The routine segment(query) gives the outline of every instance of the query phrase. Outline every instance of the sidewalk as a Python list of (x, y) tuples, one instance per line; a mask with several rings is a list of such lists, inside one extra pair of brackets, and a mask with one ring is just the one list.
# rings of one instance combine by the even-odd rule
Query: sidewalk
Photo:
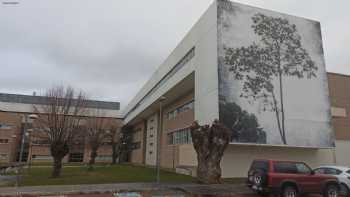
[(252, 197), (256, 196), (243, 185), (235, 184), (205, 185), (203, 185), (192, 183), (188, 184), (174, 183), (163, 183), (159, 184), (153, 183), (121, 183), (119, 184), (106, 184), (84, 185), (73, 185), (51, 186), (42, 186), (24, 187), (20, 187), (17, 189), (14, 187), (6, 187), (0, 188), (0, 197), (5, 196), (14, 196), (23, 195), (27, 196), (50, 195), (69, 195), (78, 194), (82, 195), (95, 194), (104, 194), (102, 193), (110, 194), (115, 192), (136, 191), (148, 192), (157, 191), (175, 191), (182, 192), (189, 196), (237, 196)]

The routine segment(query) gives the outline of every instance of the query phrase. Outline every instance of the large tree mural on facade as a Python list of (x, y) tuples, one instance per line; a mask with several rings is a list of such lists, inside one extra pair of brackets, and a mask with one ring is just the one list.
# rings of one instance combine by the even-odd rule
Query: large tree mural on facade
[(301, 36), (299, 35), (295, 24), (292, 24), (286, 19), (278, 17), (272, 17), (259, 13), (252, 17), (253, 26), (251, 26), (255, 34), (260, 37), (261, 42), (257, 43), (253, 42), (250, 46), (237, 48), (225, 48), (225, 64), (229, 66), (229, 69), (236, 80), (242, 81), (242, 92), (239, 96), (250, 100), (248, 102), (253, 102), (258, 100), (263, 103), (262, 111), (270, 111), (275, 113), (277, 127), (283, 144), (287, 144), (285, 124), (284, 92), (283, 83), (285, 77), (305, 78), (310, 79), (316, 76), (317, 67), (314, 62), (310, 57), (307, 51), (303, 47), (301, 41)]

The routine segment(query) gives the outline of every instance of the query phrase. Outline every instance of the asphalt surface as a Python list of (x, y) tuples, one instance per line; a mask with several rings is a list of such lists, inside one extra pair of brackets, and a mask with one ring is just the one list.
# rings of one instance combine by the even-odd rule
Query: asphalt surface
[(157, 196), (158, 197), (164, 196), (171, 197), (197, 197), (201, 196), (209, 197), (213, 196), (222, 197), (234, 196), (239, 197), (257, 197), (249, 190), (244, 185), (238, 184), (203, 185), (193, 183), (191, 184), (184, 184), (164, 183), (160, 184), (152, 183), (122, 183), (120, 184), (106, 184), (84, 185), (72, 185), (50, 186), (18, 187), (20, 188), (12, 187), (0, 187), (0, 197), (5, 196), (16, 196), (35, 197), (39, 196), (66, 197), (128, 197), (125, 193), (132, 192), (137, 192), (140, 196), (145, 197)]

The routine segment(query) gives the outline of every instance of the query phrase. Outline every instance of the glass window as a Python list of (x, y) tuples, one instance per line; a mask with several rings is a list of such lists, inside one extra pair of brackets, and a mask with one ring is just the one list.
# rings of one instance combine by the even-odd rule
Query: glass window
[(4, 123), (0, 123), (0, 129), (10, 129), (13, 127), (10, 125), (8, 125)]
[(131, 148), (134, 149), (139, 149), (141, 146), (141, 142), (135, 142), (131, 144)]
[(274, 165), (274, 171), (278, 173), (283, 173), (296, 174), (298, 171), (295, 163), (289, 162), (275, 162)]
[(174, 114), (172, 110), (171, 112), (168, 113), (168, 118), (169, 120), (173, 118), (174, 118)]
[(316, 169), (313, 171), (317, 174), (326, 174), (325, 169), (323, 168), (317, 168), (319, 169)]
[(260, 169), (266, 171), (267, 173), (269, 166), (268, 161), (254, 161), (251, 166), (250, 170)]
[(173, 111), (173, 118), (175, 118), (177, 116), (178, 112), (177, 108), (176, 110)]
[(296, 163), (297, 172), (300, 174), (311, 174), (311, 169), (303, 163)]
[(0, 144), (7, 144), (9, 141), (9, 139), (0, 139)]
[(169, 133), (168, 136), (168, 144), (188, 144), (192, 143), (192, 140), (190, 130), (189, 128), (184, 128), (186, 129), (182, 129)]
[(326, 168), (325, 170), (325, 174), (332, 175), (338, 175), (342, 173), (343, 172), (337, 169), (331, 168)]
[(70, 153), (69, 158), (69, 162), (82, 162), (83, 160), (83, 158), (84, 154), (82, 153)]

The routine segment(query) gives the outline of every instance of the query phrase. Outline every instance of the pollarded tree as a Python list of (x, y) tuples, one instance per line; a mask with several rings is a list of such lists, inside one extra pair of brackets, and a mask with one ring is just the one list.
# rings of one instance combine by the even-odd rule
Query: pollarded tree
[(116, 123), (110, 126), (110, 131), (108, 135), (107, 134), (107, 138), (111, 139), (110, 140), (112, 149), (112, 160), (111, 164), (115, 164), (117, 163), (117, 159), (120, 155), (122, 142), (121, 127), (122, 126)]
[(62, 159), (68, 154), (70, 146), (74, 137), (81, 130), (81, 122), (82, 116), (84, 116), (86, 112), (86, 99), (83, 92), (77, 92), (71, 87), (56, 86), (47, 90), (45, 96), (39, 98), (46, 104), (40, 105), (34, 105), (34, 111), (39, 115), (35, 123), (36, 127), (40, 128), (50, 145), (50, 152), (54, 160), (53, 165), (52, 177), (55, 178), (60, 176), (62, 167)]
[(282, 143), (287, 144), (285, 124), (284, 91), (283, 87), (284, 77), (288, 77), (305, 78), (309, 79), (316, 76), (317, 67), (301, 43), (301, 38), (297, 31), (296, 25), (291, 23), (286, 19), (278, 17), (271, 17), (258, 13), (252, 17), (254, 33), (260, 37), (261, 42), (253, 44), (247, 47), (233, 48), (225, 48), (225, 64), (229, 66), (229, 70), (232, 72), (235, 79), (243, 81), (243, 85), (241, 97), (253, 99), (249, 101), (255, 101), (261, 98), (263, 105), (263, 111), (270, 111), (275, 112), (276, 120)]
[(197, 163), (198, 161), (197, 170), (197, 178), (200, 183), (210, 184), (214, 184), (221, 183), (221, 170), (220, 163), (223, 156), (225, 150), (230, 142), (231, 130), (229, 129), (217, 120), (215, 120), (211, 126), (207, 125), (201, 126), (195, 121), (190, 128), (193, 145), (195, 150), (197, 154)]
[(98, 155), (98, 150), (101, 145), (107, 140), (110, 133), (110, 127), (111, 129), (113, 119), (104, 117), (99, 113), (95, 113), (97, 114), (93, 114), (93, 116), (86, 119), (86, 125), (85, 123), (86, 131), (87, 141), (90, 148), (90, 157), (88, 165), (88, 169), (91, 170), (93, 169), (93, 164), (94, 166), (96, 158)]

